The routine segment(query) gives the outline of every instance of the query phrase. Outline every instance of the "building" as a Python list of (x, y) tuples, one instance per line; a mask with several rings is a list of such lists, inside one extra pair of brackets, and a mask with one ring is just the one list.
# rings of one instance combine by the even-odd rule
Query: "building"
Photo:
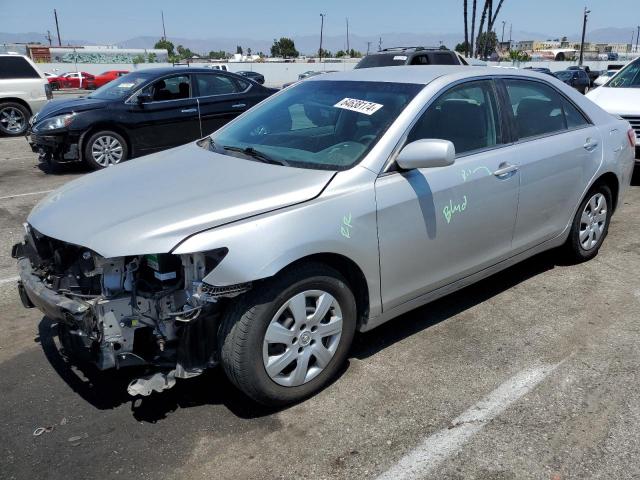
[(533, 51), (534, 41), (532, 40), (524, 40), (526, 41), (521, 41), (517, 42), (517, 50), (520, 51)]
[(532, 41), (532, 50), (535, 51), (548, 50), (557, 49), (561, 47), (561, 42), (558, 40), (547, 40), (543, 41)]

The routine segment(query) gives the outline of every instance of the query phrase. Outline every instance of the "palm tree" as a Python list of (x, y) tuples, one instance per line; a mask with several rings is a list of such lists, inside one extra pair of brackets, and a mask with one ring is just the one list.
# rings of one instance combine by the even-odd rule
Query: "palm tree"
[(469, 50), (471, 56), (475, 56), (474, 54), (474, 50), (475, 28), (476, 14), (477, 4), (477, 0), (473, 0), (472, 9), (472, 25), (470, 41), (470, 46)]
[(464, 46), (465, 44), (465, 56), (469, 57), (469, 48), (468, 15), (468, 0), (463, 0), (464, 20), (464, 25), (465, 41)]
[(489, 6), (490, 0), (486, 0), (484, 6), (481, 18), (476, 44), (476, 51), (474, 55), (475, 56), (484, 53), (480, 51), (480, 44), (479, 39), (481, 38), (483, 31), (484, 25), (487, 15), (487, 11)]

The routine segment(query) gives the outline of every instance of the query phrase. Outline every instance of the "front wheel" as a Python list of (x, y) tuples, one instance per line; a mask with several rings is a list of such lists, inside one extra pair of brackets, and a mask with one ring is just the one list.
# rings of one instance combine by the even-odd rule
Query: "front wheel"
[(317, 392), (330, 382), (346, 359), (356, 329), (356, 303), (352, 292), (343, 277), (336, 270), (321, 264), (309, 264), (294, 270), (289, 270), (255, 287), (227, 312), (219, 337), (222, 365), (229, 379), (244, 393), (257, 402), (271, 406), (280, 406), (299, 401)]
[(26, 107), (21, 104), (13, 102), (8, 102), (4, 103), (0, 103), (0, 132), (9, 136), (18, 136), (22, 135), (26, 132), (28, 125), (28, 120), (30, 117), (30, 113)]
[(90, 136), (85, 145), (84, 152), (84, 159), (90, 168), (96, 170), (105, 168), (120, 163), (128, 159), (128, 150), (126, 140), (119, 134), (112, 131), (99, 131)]
[(605, 185), (599, 185), (591, 189), (585, 197), (576, 213), (565, 248), (573, 260), (580, 262), (588, 260), (596, 256), (608, 232), (612, 211), (612, 197), (611, 190)]

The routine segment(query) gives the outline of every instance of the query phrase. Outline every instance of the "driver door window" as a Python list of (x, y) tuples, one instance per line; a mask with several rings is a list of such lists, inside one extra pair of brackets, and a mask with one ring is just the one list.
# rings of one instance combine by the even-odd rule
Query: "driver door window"
[(452, 141), (457, 155), (494, 147), (502, 143), (502, 135), (496, 98), (492, 82), (486, 81), (481, 81), (462, 84), (450, 90), (437, 99), (424, 113), (408, 135), (407, 143), (422, 139), (440, 139)]
[(190, 80), (188, 75), (180, 75), (178, 76), (170, 77), (159, 80), (144, 89), (144, 92), (150, 94), (154, 102), (162, 101), (186, 99), (191, 98), (191, 87)]

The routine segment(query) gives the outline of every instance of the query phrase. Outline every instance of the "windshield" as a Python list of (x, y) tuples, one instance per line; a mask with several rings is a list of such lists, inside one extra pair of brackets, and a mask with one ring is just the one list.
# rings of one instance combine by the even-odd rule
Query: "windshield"
[(559, 79), (565, 81), (563, 80), (568, 80), (572, 78), (574, 74), (574, 72), (572, 71), (562, 71), (560, 72), (556, 72), (554, 75)]
[(131, 73), (118, 78), (110, 82), (99, 88), (87, 97), (92, 98), (107, 100), (123, 99), (132, 94), (136, 90), (138, 86), (150, 79), (148, 75), (137, 73)]
[(640, 88), (640, 58), (628, 65), (617, 73), (605, 86), (611, 88)]
[(357, 64), (355, 68), (368, 68), (388, 66), (404, 65), (406, 63), (408, 56), (403, 54), (373, 54), (365, 57)]
[(342, 81), (310, 81), (302, 82), (263, 102), (238, 119), (212, 134), (211, 138), (217, 152), (296, 167), (329, 170), (346, 170), (357, 164), (378, 141), (391, 124), (420, 90), (423, 85), (377, 82)]

